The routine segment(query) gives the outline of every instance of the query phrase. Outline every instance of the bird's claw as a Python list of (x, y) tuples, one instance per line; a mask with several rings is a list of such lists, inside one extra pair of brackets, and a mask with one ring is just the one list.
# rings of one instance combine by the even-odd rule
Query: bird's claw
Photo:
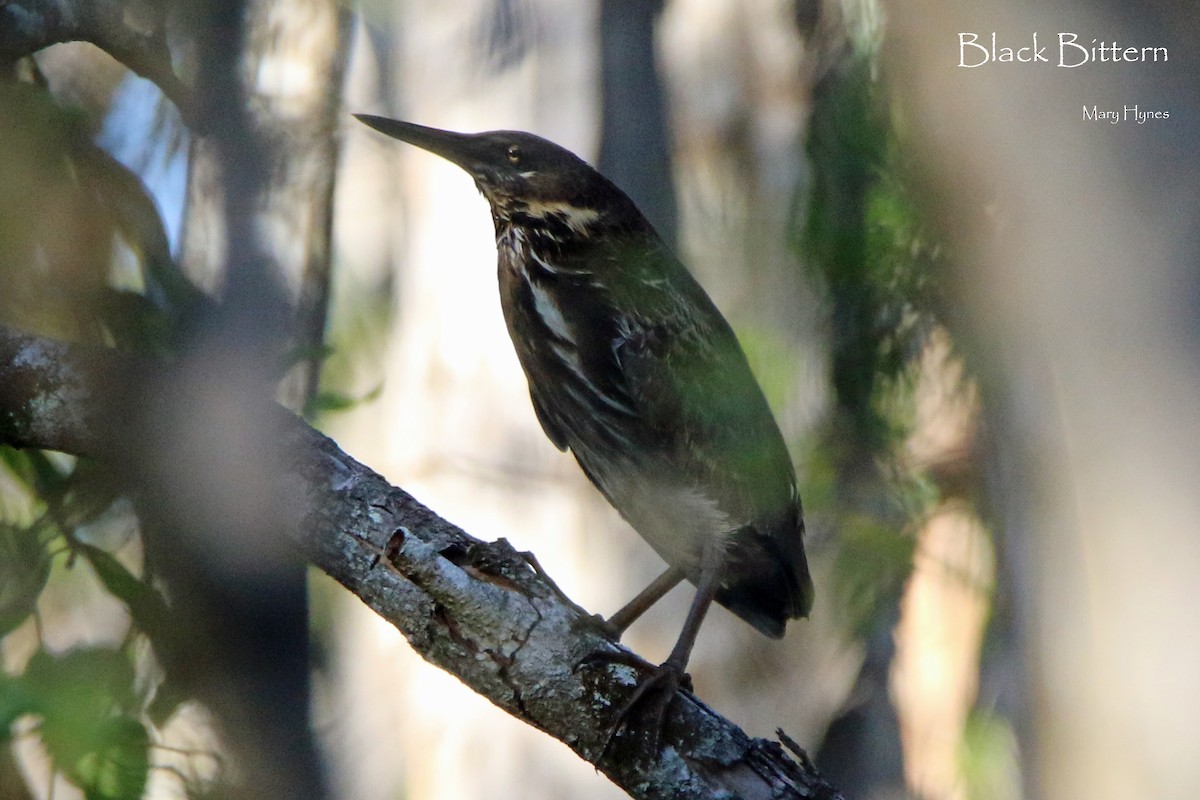
[(657, 754), (670, 705), (679, 690), (692, 691), (691, 677), (680, 667), (668, 661), (660, 665), (651, 664), (628, 650), (605, 650), (591, 652), (575, 665), (575, 669), (601, 663), (615, 663), (625, 665), (647, 674), (641, 677), (635, 689), (616, 712), (612, 723), (607, 731), (599, 758), (603, 758), (607, 754), (620, 730), (630, 730), (630, 718), (639, 707), (644, 707), (646, 724), (640, 729), (649, 736), (650, 752)]
[(629, 650), (622, 648), (618, 649), (597, 649), (584, 656), (573, 665), (573, 673), (584, 667), (606, 664), (621, 664), (642, 672), (653, 672), (657, 670), (658, 666), (646, 660)]
[[(523, 551), (512, 548), (512, 552), (518, 557), (522, 559), (547, 586), (551, 591), (561, 602), (586, 614), (586, 612), (563, 591), (540, 563), (533, 551)], [(504, 538), (497, 541), (502, 542), (508, 547), (513, 547)]]
[(616, 714), (607, 734), (602, 754), (606, 754), (617, 733), (622, 729), (629, 730), (630, 717), (639, 706), (643, 706), (645, 723), (641, 729), (649, 738), (649, 752), (655, 754), (659, 751), (668, 710), (679, 689), (691, 690), (691, 679), (687, 673), (668, 662), (654, 668), (651, 674), (640, 681), (638, 685)]

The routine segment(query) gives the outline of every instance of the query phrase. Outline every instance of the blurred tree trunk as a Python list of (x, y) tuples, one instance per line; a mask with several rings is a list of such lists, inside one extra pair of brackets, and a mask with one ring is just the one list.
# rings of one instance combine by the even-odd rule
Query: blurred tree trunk
[(678, 237), (678, 216), (675, 198), (668, 117), (662, 83), (657, 65), (655, 27), (663, 6), (662, 0), (602, 0), (600, 7), (601, 140), (598, 169), (630, 196), (672, 248)]
[[(1200, 697), (1200, 628), (1193, 613), (1200, 544), (1195, 534), (1200, 513), (1200, 404), (1200, 280), (1199, 110), (1194, 49), (1200, 23), (1192, 3), (981, 3), (970, 7), (940, 0), (896, 7), (889, 53), (894, 85), (907, 110), (917, 167), (926, 178), (924, 203), (962, 258), (950, 280), (962, 328), (985, 372), (990, 487), (1003, 528), (1003, 553), (1025, 664), (1021, 692), (1032, 699), (1032, 737), (1021, 740), (1028, 797), (1190, 797), (1200, 780), (1193, 744)], [(1088, 65), (1077, 69), (960, 69), (940, 45), (1002, 17), (1013, 31), (1090, 31), (1105, 42), (1167, 48), (1168, 61)], [(1082, 119), (1080, 106), (1167, 112), (1170, 118), (1137, 123), (1132, 115), (1115, 125)]]
[[(193, 137), (181, 263), (189, 276), (208, 292), (220, 295), (228, 280), (229, 259), (221, 246), (229, 214), (244, 217), (234, 224), (253, 224), (261, 253), (274, 279), (284, 291), (292, 356), (299, 356), (288, 375), (280, 400), (298, 412), (316, 393), (321, 358), (312, 351), (323, 343), (330, 280), (333, 197), (340, 141), (341, 90), (349, 46), (349, 20), (336, 3), (319, 0), (286, 0), (272, 3), (246, 2), (241, 52), (223, 52), (217, 57), (237, 59), (241, 90), (249, 103), (244, 131), (230, 130), (229, 135), (258, 139), (257, 154), (249, 148), (236, 163), (225, 163), (213, 139), (223, 120), (236, 116), (224, 105), (234, 97), (216, 97)], [(221, 185), (243, 186), (245, 199), (223, 208)], [(202, 65), (197, 75), (202, 79), (207, 65)]]
[[(876, 102), (872, 63), (876, 45), (846, 23), (836, 7), (828, 7), (826, 13), (825, 69), (813, 88), (812, 114), (806, 143), (814, 174), (805, 229), (807, 259), (826, 283), (831, 309), (830, 377), (835, 401), (827, 437), (835, 474), (832, 511), (837, 522), (841, 549), (861, 540), (851, 532), (857, 520), (875, 520), (891, 537), (900, 537), (906, 519), (888, 504), (888, 482), (882, 471), (896, 445), (889, 426), (895, 421), (883, 418), (875, 403), (883, 373), (881, 339), (892, 332), (881, 318), (883, 303), (869, 248), (869, 196), (884, 164), (887, 129)], [(901, 582), (873, 587), (878, 594), (865, 618), (847, 620), (864, 639), (865, 655), (846, 709), (831, 722), (816, 760), (840, 781), (851, 797), (906, 797), (899, 720), (887, 688), (896, 650), (894, 639)]]
[[(196, 42), (195, 99), (181, 263), (187, 275), (221, 300), (219, 312), (195, 324), (184, 360), (169, 387), (144, 386), (169, 398), (188, 436), (168, 442), (158, 420), (145, 421), (155, 433), (142, 457), (154, 487), (146, 508), (148, 556), (165, 574), (184, 617), (205, 640), (205, 651), (174, 654), (186, 686), (220, 716), (248, 797), (323, 797), (326, 791), (309, 721), (311, 702), (306, 570), (300, 561), (276, 544), (275, 494), (254, 475), (283, 458), (268, 421), (253, 414), (254, 399), (274, 392), (297, 412), (316, 391), (328, 296), (333, 191), (338, 149), (338, 116), (346, 43), (344, 18), (336, 4), (322, 0), (258, 1), (186, 4), (183, 18)], [(296, 362), (280, 388), (271, 388), (289, 359)], [(172, 499), (178, 497), (205, 499), (185, 511)]]

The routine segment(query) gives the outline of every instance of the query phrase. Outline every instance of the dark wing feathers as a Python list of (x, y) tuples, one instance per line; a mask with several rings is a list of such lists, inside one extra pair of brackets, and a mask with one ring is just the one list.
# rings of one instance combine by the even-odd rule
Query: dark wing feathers
[(779, 637), (786, 619), (806, 615), (812, 606), (813, 592), (802, 541), (803, 525), (791, 459), (773, 416), (734, 333), (695, 280), (680, 265), (672, 273), (671, 295), (684, 301), (688, 314), (662, 314), (655, 322), (633, 330), (614, 350), (625, 387), (647, 424), (672, 431), (673, 463), (717, 502), (741, 527), (734, 535), (741, 545), (730, 549), (731, 556), (756, 554), (728, 567), (735, 576), (718, 595), (717, 600), (770, 636)]
[[(660, 290), (664, 298), (653, 315), (642, 321), (631, 319), (625, 339), (615, 351), (622, 383), (648, 425), (671, 432), (675, 459), (688, 477), (717, 499), (732, 518), (757, 527), (771, 528), (792, 503), (794, 473), (788, 452), (766, 401), (731, 328), (696, 281), (669, 253), (658, 251), (658, 272), (669, 277)], [(667, 258), (674, 268), (663, 268)]]
[(812, 592), (801, 542), (802, 526), (790, 457), (763, 394), (730, 327), (695, 280), (664, 247), (638, 253), (614, 250), (610, 260), (621, 264), (600, 285), (564, 258), (555, 274), (530, 274), (514, 299), (531, 312), (515, 320), (514, 341), (528, 374), (534, 409), (548, 437), (559, 449), (571, 448), (584, 470), (602, 490), (589, 465), (595, 454), (617, 448), (635, 459), (642, 448), (676, 472), (680, 485), (693, 485), (714, 499), (731, 520), (742, 526), (734, 535), (759, 558), (745, 558), (745, 569), (717, 596), (719, 601), (769, 635), (780, 636), (784, 619), (808, 613)]
[(564, 451), (568, 450), (568, 440), (566, 434), (561, 425), (546, 406), (545, 401), (531, 385), (530, 394), (535, 414), (545, 434), (559, 451)]

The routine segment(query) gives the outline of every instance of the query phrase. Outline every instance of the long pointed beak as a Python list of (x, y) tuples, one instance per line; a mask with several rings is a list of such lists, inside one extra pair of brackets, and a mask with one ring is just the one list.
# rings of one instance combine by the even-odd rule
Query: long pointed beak
[(383, 117), (363, 114), (353, 114), (355, 118), (378, 131), (396, 139), (409, 143), (444, 158), (474, 175), (483, 160), (482, 146), (477, 135), (447, 131)]

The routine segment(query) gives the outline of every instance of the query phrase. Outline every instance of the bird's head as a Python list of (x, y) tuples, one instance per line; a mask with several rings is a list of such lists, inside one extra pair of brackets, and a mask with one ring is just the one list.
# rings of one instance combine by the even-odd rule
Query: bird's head
[(494, 131), (471, 134), (448, 131), (382, 117), (356, 114), (356, 118), (380, 132), (438, 155), (462, 168), (473, 177), (479, 190), (489, 202), (496, 220), (555, 220), (580, 233), (596, 225), (618, 225), (642, 218), (629, 199), (607, 179), (572, 152), (539, 136), (519, 131)]

